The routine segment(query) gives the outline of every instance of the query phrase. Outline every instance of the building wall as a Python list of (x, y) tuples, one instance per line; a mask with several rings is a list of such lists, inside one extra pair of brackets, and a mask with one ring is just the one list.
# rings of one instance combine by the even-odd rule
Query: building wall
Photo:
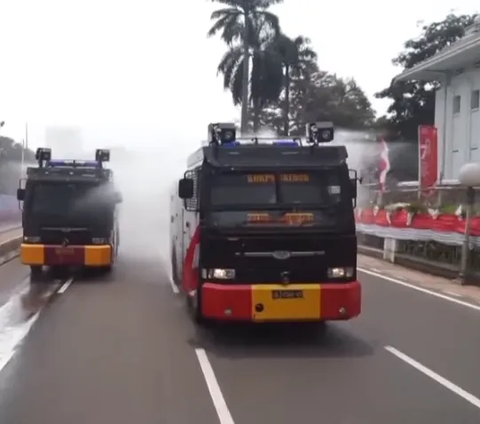
[[(436, 92), (435, 115), (435, 124), (438, 128), (439, 140), (439, 173), (444, 172), (443, 178), (448, 180), (457, 179), (460, 168), (466, 162), (480, 162), (480, 108), (477, 102), (471, 100), (480, 99), (480, 68), (469, 70), (459, 75), (452, 77), (446, 88), (446, 97), (444, 87)], [(445, 160), (443, 163), (443, 154), (445, 150)]]

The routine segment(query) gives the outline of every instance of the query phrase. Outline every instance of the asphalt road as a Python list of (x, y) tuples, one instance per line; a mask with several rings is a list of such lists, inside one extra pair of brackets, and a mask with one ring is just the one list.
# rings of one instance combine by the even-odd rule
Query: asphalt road
[[(14, 356), (0, 372), (0, 424), (85, 424), (216, 424), (300, 423), (359, 424), (453, 424), (479, 424), (480, 418), (480, 372), (480, 311), (409, 289), (364, 273), (360, 274), (364, 287), (364, 311), (361, 317), (348, 323), (330, 325), (327, 334), (322, 337), (300, 327), (232, 327), (198, 331), (188, 318), (181, 298), (175, 295), (158, 260), (123, 257), (110, 278), (80, 278), (59, 291), (43, 309)], [(0, 292), (24, 279), (25, 271), (16, 260), (0, 267)]]

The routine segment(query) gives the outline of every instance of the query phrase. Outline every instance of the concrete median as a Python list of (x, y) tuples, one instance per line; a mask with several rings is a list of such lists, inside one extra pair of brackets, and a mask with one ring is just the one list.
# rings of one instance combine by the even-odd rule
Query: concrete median
[(0, 234), (0, 265), (18, 256), (20, 252), (20, 248), (22, 240), (21, 229), (17, 228), (4, 233)]

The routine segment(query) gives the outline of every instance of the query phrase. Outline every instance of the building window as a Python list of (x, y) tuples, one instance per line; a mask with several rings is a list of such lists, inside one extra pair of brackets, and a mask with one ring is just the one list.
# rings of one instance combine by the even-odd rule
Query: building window
[(479, 109), (480, 107), (480, 90), (473, 90), (471, 94), (471, 109), (474, 110)]
[(461, 96), (459, 95), (455, 95), (453, 98), (453, 114), (456, 114), (460, 113), (461, 107)]

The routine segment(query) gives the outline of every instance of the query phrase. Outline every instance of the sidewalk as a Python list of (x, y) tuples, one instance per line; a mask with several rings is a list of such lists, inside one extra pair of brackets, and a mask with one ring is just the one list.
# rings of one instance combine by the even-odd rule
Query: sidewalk
[(435, 276), (398, 265), (379, 259), (363, 255), (358, 253), (357, 262), (358, 267), (375, 272), (383, 276), (393, 278), (423, 288), (441, 293), (450, 296), (461, 298), (475, 304), (480, 304), (480, 288), (475, 286), (462, 286), (458, 284), (453, 280)]

